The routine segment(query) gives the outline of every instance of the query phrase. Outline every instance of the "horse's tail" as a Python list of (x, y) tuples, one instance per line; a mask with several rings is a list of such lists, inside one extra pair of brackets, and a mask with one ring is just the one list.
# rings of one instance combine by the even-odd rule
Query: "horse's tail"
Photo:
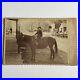
[(58, 49), (56, 39), (55, 42), (55, 52), (58, 53)]

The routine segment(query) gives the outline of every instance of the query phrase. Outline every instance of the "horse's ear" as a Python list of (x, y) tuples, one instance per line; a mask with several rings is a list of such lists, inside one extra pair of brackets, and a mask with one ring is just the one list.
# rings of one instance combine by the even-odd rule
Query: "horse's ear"
[(21, 33), (21, 36), (24, 37), (24, 35), (25, 34)]
[(22, 32), (19, 34), (23, 36)]

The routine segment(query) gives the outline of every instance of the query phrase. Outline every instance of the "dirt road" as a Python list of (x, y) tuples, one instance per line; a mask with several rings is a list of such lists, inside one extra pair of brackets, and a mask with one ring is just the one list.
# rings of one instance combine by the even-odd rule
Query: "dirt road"
[[(67, 65), (68, 63), (68, 53), (65, 52), (59, 49), (58, 50), (58, 54), (56, 54), (54, 60), (50, 60), (50, 51), (48, 47), (44, 49), (37, 49), (36, 52), (36, 61), (34, 63), (30, 60), (31, 52), (30, 53), (26, 53), (25, 58), (26, 56), (26, 63), (24, 64), (48, 64), (61, 65)], [(13, 37), (7, 37), (6, 40), (6, 54), (5, 55), (6, 59), (5, 57), (6, 64), (15, 64), (13, 65), (19, 64), (23, 64), (23, 60), (21, 58), (21, 54), (18, 54), (17, 51), (17, 46), (16, 39)]]

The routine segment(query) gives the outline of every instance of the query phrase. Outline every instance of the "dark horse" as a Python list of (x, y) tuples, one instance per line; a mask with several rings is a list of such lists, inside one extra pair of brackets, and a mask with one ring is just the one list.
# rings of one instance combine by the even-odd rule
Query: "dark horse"
[[(20, 34), (17, 41), (18, 45), (18, 51), (19, 53), (20, 45), (22, 45), (20, 46), (25, 45), (25, 47), (27, 43), (30, 47), (32, 52), (32, 60), (35, 61), (35, 58), (36, 48), (39, 49), (43, 49), (47, 47), (48, 45), (49, 47), (51, 52), (50, 59), (54, 59), (54, 53), (57, 53), (58, 51), (57, 47), (57, 43), (55, 39), (51, 37), (43, 37), (41, 40), (41, 42), (37, 47), (36, 42), (35, 36), (25, 35), (21, 33)], [(54, 46), (55, 50), (53, 48)]]

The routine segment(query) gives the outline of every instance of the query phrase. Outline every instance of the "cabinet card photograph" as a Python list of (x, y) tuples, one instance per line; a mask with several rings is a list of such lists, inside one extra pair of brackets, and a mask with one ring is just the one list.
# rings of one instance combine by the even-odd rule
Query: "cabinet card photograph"
[(3, 18), (3, 65), (32, 65), (36, 64), (41, 65), (73, 65), (73, 66), (77, 65), (77, 19), (75, 18), (13, 18), (7, 17), (9, 18)]

